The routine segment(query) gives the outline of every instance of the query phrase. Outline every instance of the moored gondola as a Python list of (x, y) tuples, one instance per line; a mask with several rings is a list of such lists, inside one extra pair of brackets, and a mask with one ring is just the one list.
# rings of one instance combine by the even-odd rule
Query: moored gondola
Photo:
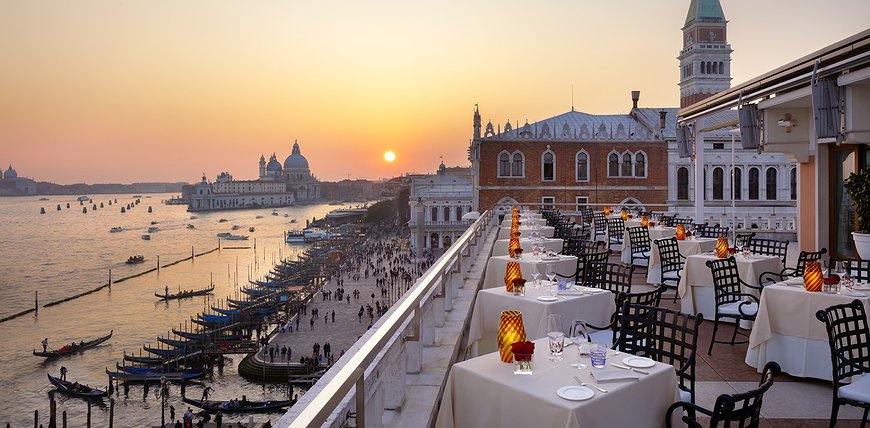
[(107, 367), (105, 370), (110, 380), (116, 380), (132, 382), (158, 382), (164, 379), (167, 381), (178, 381), (198, 378), (205, 375), (205, 371), (201, 370), (190, 372), (182, 372), (176, 371), (170, 372), (146, 373), (110, 372)]
[(194, 333), (176, 329), (172, 329), (172, 331), (175, 335), (192, 340), (202, 340), (215, 342), (224, 341), (238, 341), (243, 339), (242, 335), (236, 334), (231, 334), (227, 335), (222, 333), (214, 332), (216, 333)]
[(106, 396), (108, 392), (74, 382), (71, 382), (54, 377), (49, 374), (47, 374), (49, 382), (53, 385), (60, 391), (68, 395), (77, 397), (88, 398), (97, 398)]
[(81, 351), (95, 347), (106, 341), (112, 337), (113, 329), (109, 334), (87, 342), (82, 341), (78, 343), (72, 343), (56, 350), (40, 352), (33, 350), (33, 355), (36, 356), (48, 358), (62, 357)]
[(240, 400), (219, 401), (217, 400), (194, 400), (183, 396), (183, 401), (188, 404), (198, 407), (208, 412), (237, 413), (259, 413), (275, 411), (279, 411), (294, 404), (295, 400), (244, 401)]
[(188, 290), (173, 294), (160, 294), (156, 292), (154, 293), (156, 297), (160, 298), (162, 300), (168, 300), (188, 298), (210, 294), (214, 289), (213, 285), (208, 288), (200, 290)]
[(156, 365), (163, 364), (165, 361), (165, 359), (160, 357), (148, 357), (128, 355), (124, 354), (124, 360), (130, 362), (139, 364)]

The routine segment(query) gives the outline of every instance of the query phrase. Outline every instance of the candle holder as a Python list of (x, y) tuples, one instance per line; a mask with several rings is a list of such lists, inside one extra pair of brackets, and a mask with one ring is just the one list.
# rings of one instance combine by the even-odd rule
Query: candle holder
[(515, 279), (522, 278), (522, 275), (519, 262), (512, 261), (507, 263), (505, 275), (505, 284), (507, 292), (513, 292), (513, 282)]
[(620, 216), (623, 221), (627, 220), (628, 218), (628, 214), (626, 209), (622, 209), (621, 212)]
[(512, 283), (513, 293), (515, 296), (522, 297), (524, 296), (524, 285), (526, 282), (526, 280), (522, 278), (515, 278)]
[(822, 290), (822, 275), (820, 263), (815, 261), (806, 262), (803, 276), (805, 288), (807, 291), (818, 292)]
[(520, 248), (520, 242), (518, 237), (511, 237), (509, 241), (508, 252), (509, 250), (509, 256), (514, 259), (516, 250)]
[(513, 362), (512, 344), (518, 342), (522, 342), (526, 340), (526, 334), (524, 329), (522, 315), (520, 311), (512, 310), (501, 312), (497, 341), (501, 360), (504, 364)]
[(724, 258), (728, 257), (729, 249), (728, 241), (726, 237), (721, 236), (717, 238), (716, 251), (716, 256), (719, 258)]
[(641, 219), (641, 226), (644, 227), (648, 227), (651, 225), (647, 216), (642, 216)]
[(677, 240), (685, 240), (686, 236), (686, 232), (685, 228), (683, 224), (678, 224), (676, 227), (676, 231), (675, 235)]

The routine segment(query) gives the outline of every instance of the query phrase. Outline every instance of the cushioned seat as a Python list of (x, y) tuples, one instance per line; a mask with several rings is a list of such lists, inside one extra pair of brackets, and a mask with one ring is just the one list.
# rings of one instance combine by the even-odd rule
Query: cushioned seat
[[(734, 302), (732, 303), (724, 304), (719, 306), (718, 309), (719, 313), (723, 314), (732, 315), (740, 315), (742, 309), (742, 313), (749, 316), (754, 316), (758, 311), (758, 304), (754, 302), (746, 304), (743, 302)], [(741, 303), (743, 306), (741, 307)]]
[(679, 401), (687, 402), (691, 402), (692, 395), (690, 392), (685, 390), (681, 388), (678, 388), (679, 394)]
[(604, 344), (608, 348), (612, 347), (613, 343), (613, 331), (609, 329), (605, 330), (601, 330), (592, 332), (589, 335), (591, 342)]
[(852, 378), (851, 384), (842, 386), (838, 389), (838, 397), (841, 398), (863, 402), (870, 403), (870, 376), (866, 375), (860, 375)]

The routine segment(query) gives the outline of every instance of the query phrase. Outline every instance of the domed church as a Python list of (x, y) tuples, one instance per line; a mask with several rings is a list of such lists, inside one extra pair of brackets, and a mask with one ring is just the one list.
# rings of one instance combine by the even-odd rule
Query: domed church
[(291, 154), (283, 161), (283, 167), (273, 152), (267, 164), (265, 157), (261, 156), (259, 163), (259, 179), (265, 181), (282, 181), (286, 183), (288, 192), (294, 193), (296, 202), (303, 202), (316, 200), (320, 198), (320, 183), (311, 173), (307, 159), (302, 155), (298, 142), (294, 141), (294, 143)]

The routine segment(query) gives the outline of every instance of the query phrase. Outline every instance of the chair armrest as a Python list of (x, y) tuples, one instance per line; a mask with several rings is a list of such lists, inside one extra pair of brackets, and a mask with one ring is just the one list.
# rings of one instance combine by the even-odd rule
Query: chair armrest
[(845, 357), (841, 354), (838, 353), (838, 359), (842, 361), (845, 364), (864, 373), (870, 373), (870, 368), (861, 365)]
[(681, 373), (684, 373), (689, 369), (695, 364), (695, 352), (691, 352), (693, 353), (689, 357), (684, 364), (682, 364), (680, 368), (676, 370), (676, 372), (679, 376)]
[[(746, 287), (748, 288), (755, 289), (761, 291), (763, 290), (763, 286), (759, 285), (758, 286), (750, 284), (741, 279), (738, 278), (741, 285)], [(746, 293), (741, 293), (744, 294)]]
[(764, 282), (765, 277), (769, 277), (773, 282), (777, 282), (777, 277), (779, 281), (784, 281), (787, 275), (782, 272), (778, 273), (774, 272), (764, 272), (759, 275), (759, 283), (763, 288)]
[[(712, 416), (713, 412), (695, 404), (680, 401), (673, 404), (669, 407), (666, 416), (666, 420), (665, 420), (667, 428), (671, 428), (672, 426), (671, 420), (673, 412), (678, 409), (691, 412), (695, 411), (704, 414), (708, 416)], [(692, 428), (701, 426), (693, 419), (688, 419), (686, 416), (681, 419)]]

